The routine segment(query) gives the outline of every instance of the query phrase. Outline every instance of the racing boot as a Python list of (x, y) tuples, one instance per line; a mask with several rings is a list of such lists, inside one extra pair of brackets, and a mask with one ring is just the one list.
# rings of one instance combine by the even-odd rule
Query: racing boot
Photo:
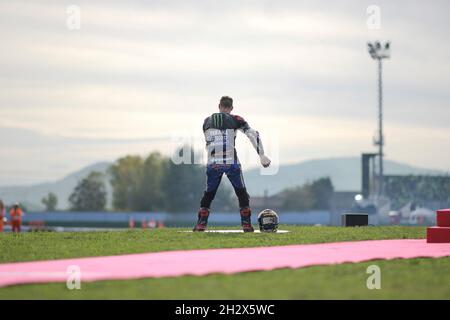
[(196, 225), (193, 230), (194, 232), (198, 231), (201, 232), (205, 231), (205, 230), (207, 226), (210, 210), (207, 208), (202, 207), (202, 208), (199, 209), (198, 216), (198, 220)]
[(254, 232), (254, 228), (252, 227), (251, 220), (251, 211), (250, 207), (244, 207), (240, 209), (241, 223), (242, 227), (244, 232)]

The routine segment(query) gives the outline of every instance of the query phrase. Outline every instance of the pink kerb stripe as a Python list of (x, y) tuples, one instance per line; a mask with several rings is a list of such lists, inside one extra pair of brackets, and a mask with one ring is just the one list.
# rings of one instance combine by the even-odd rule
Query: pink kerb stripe
[(114, 256), (97, 257), (16, 263), (0, 264), (0, 287), (17, 284), (56, 282), (66, 282), (68, 278), (67, 270), (69, 266), (79, 266), (81, 273), (81, 281), (132, 279), (158, 277), (174, 277), (186, 275), (205, 275), (215, 273), (231, 274), (241, 272), (270, 270), (282, 268), (299, 268), (308, 266), (338, 264), (350, 262), (354, 263), (378, 259), (405, 259), (423, 257), (433, 258), (450, 256), (450, 244), (431, 244), (422, 239), (416, 240), (406, 239), (404, 240), (379, 240), (283, 246), (247, 248), (217, 249), (178, 251), (172, 251)]

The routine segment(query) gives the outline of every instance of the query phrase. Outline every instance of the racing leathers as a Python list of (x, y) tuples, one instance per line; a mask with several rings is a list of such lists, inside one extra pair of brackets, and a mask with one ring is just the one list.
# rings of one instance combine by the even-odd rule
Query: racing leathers
[(252, 129), (242, 117), (227, 113), (221, 112), (212, 114), (204, 120), (203, 128), (206, 144), (207, 156), (208, 156), (206, 172), (207, 178), (206, 189), (201, 200), (199, 215), (199, 221), (194, 230), (199, 231), (203, 231), (206, 227), (208, 217), (211, 203), (215, 196), (224, 173), (230, 181), (238, 198), (241, 216), (241, 220), (244, 231), (253, 231), (250, 220), (251, 211), (249, 204), (249, 196), (246, 189), (239, 160), (236, 153), (235, 144), (236, 135), (237, 131), (241, 131), (248, 137), (259, 156), (262, 164), (265, 168), (270, 164), (270, 160), (265, 156), (263, 146), (258, 131)]

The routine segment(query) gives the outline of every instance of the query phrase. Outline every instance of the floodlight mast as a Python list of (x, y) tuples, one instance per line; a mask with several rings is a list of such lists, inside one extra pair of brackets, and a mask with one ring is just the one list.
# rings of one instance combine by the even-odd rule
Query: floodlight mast
[(378, 61), (378, 124), (378, 139), (375, 139), (374, 143), (379, 147), (378, 155), (379, 157), (379, 169), (378, 192), (378, 197), (382, 196), (384, 192), (384, 184), (383, 155), (384, 138), (383, 135), (383, 112), (382, 105), (383, 101), (382, 82), (382, 60), (390, 58), (390, 43), (389, 41), (382, 45), (378, 40), (373, 43), (368, 42), (368, 51), (370, 55), (373, 59)]

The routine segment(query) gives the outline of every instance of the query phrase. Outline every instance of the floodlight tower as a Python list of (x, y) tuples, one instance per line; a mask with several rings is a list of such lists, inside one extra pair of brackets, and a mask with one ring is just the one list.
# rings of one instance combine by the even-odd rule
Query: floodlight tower
[(384, 144), (383, 129), (383, 121), (382, 104), (383, 100), (382, 91), (382, 60), (390, 58), (390, 43), (389, 41), (382, 45), (378, 40), (373, 43), (368, 43), (368, 50), (370, 55), (373, 59), (378, 61), (378, 106), (379, 110), (378, 119), (378, 138), (374, 138), (374, 144), (378, 146), (379, 148), (378, 154), (379, 158), (379, 172), (378, 191), (378, 195), (380, 198), (383, 194), (383, 148)]

